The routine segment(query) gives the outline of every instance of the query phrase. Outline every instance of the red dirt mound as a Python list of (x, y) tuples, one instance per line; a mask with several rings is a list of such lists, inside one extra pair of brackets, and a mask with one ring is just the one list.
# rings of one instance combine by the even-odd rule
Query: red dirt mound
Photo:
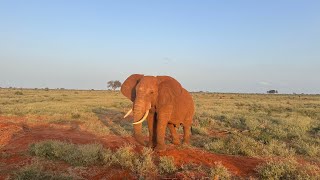
[(234, 174), (238, 176), (254, 176), (254, 168), (259, 164), (263, 162), (262, 160), (256, 158), (242, 157), (238, 156), (222, 155), (210, 153), (196, 148), (192, 148), (178, 149), (177, 148), (173, 146), (169, 146), (166, 151), (159, 153), (160, 156), (170, 156), (174, 157), (175, 163), (176, 165), (180, 166), (184, 164), (190, 164), (190, 163), (208, 166), (211, 167), (216, 163), (214, 162), (220, 162), (230, 171)]

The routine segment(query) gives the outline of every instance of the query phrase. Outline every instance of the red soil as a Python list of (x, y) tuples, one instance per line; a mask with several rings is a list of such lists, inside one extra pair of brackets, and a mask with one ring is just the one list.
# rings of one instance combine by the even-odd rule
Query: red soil
[[(113, 135), (99, 136), (73, 128), (73, 125), (64, 125), (59, 128), (59, 125), (51, 126), (47, 124), (26, 126), (21, 124), (23, 122), (23, 118), (17, 118), (17, 124), (11, 122), (14, 118), (10, 118), (10, 122), (6, 121), (9, 118), (0, 117), (0, 179), (4, 179), (9, 176), (9, 174), (23, 166), (31, 163), (32, 157), (27, 152), (29, 145), (36, 142), (49, 139), (53, 139), (71, 142), (77, 144), (98, 143), (102, 144), (106, 147), (114, 150), (128, 143), (136, 145), (138, 152), (142, 147), (131, 137), (124, 137)], [(176, 165), (180, 166), (192, 163), (195, 164), (211, 167), (214, 163), (219, 161), (235, 175), (245, 177), (254, 176), (254, 169), (262, 160), (254, 158), (213, 154), (196, 148), (178, 148), (172, 145), (168, 145), (167, 151), (157, 154), (161, 156), (173, 156), (175, 160)], [(120, 169), (116, 167), (108, 167), (97, 166), (86, 168), (87, 172), (80, 172), (81, 176), (88, 179), (100, 179), (103, 177), (109, 179), (118, 179), (121, 177), (125, 177), (128, 179), (133, 179), (133, 176), (128, 171)], [(181, 176), (181, 173), (178, 173), (174, 176), (178, 179), (184, 179), (185, 177)], [(70, 166), (63, 162), (60, 162), (63, 168), (62, 170)], [(52, 170), (53, 167), (49, 168)]]

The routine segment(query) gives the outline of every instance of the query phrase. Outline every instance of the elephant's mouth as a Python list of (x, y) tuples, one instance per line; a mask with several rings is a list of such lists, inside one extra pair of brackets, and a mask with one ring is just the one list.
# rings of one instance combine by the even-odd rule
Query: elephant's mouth
[[(133, 123), (133, 125), (139, 124), (146, 120), (147, 117), (149, 113), (149, 110), (147, 110), (141, 120), (138, 121)], [(124, 117), (125, 118), (130, 115), (133, 110), (131, 108)]]

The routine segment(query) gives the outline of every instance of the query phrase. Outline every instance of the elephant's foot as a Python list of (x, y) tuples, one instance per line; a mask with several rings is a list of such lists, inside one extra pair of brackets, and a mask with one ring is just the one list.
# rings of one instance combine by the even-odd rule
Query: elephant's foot
[(176, 145), (180, 145), (180, 141), (178, 140), (173, 140), (173, 144)]
[(166, 150), (166, 146), (164, 145), (160, 145), (158, 144), (155, 148), (154, 150), (157, 152), (162, 152)]
[(183, 140), (183, 144), (186, 145), (190, 145), (190, 140)]
[(156, 147), (155, 146), (153, 142), (148, 142), (147, 145), (147, 147), (152, 148)]
[(140, 144), (144, 146), (145, 146), (145, 141), (143, 140), (143, 136), (139, 135), (134, 135), (135, 140)]

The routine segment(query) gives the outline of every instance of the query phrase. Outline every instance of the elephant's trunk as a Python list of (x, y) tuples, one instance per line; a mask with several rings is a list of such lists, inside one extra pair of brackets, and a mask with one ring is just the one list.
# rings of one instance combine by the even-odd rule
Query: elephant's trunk
[[(144, 116), (146, 111), (145, 104), (144, 102), (139, 100), (140, 99), (136, 99), (136, 100), (133, 107), (133, 113), (134, 123), (140, 121), (143, 117)], [(139, 124), (133, 124), (134, 130), (134, 136), (137, 141), (141, 144), (144, 144), (144, 142), (142, 134), (142, 123), (137, 123)]]

